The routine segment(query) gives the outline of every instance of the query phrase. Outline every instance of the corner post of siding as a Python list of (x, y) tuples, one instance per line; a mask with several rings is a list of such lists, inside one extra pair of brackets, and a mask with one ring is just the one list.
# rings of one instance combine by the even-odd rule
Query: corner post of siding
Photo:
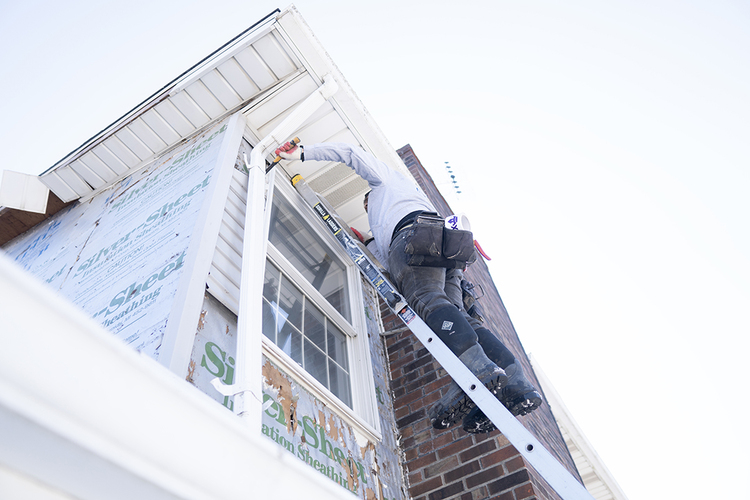
[(264, 194), (266, 157), (280, 145), (289, 140), (305, 121), (338, 90), (338, 84), (330, 74), (323, 77), (323, 84), (296, 107), (271, 133), (256, 144), (251, 153), (248, 168), (248, 193), (244, 233), (237, 337), (236, 386), (220, 387), (222, 394), (235, 394), (235, 412), (248, 422), (249, 427), (260, 429), (261, 425), (263, 388), (262, 379), (262, 300), (268, 233), (266, 206)]

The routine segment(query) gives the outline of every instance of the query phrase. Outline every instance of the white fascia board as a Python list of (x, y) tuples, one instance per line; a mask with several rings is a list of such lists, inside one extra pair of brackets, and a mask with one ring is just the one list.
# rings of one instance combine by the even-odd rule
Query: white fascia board
[(31, 212), (44, 214), (46, 212), (49, 195), (49, 190), (40, 179), (40, 177), (19, 172), (4, 170), (2, 173), (2, 179), (0, 182), (0, 206)]
[(0, 349), (0, 465), (63, 494), (82, 499), (176, 499), (242, 499), (257, 497), (322, 498), (351, 499), (350, 493), (299, 460), (296, 456), (245, 426), (238, 417), (153, 360), (128, 348), (76, 307), (0, 254), (0, 316), (3, 320), (0, 337), (4, 349)]
[(277, 12), (275, 11), (249, 28), (212, 54), (207, 57), (163, 87), (120, 118), (94, 136), (39, 175), (46, 175), (69, 163), (90, 147), (101, 142), (104, 137), (110, 136), (120, 129), (123, 125), (133, 120), (144, 112), (170, 96), (174, 95), (196, 81), (202, 76), (209, 72), (259, 38), (271, 31), (275, 25)]

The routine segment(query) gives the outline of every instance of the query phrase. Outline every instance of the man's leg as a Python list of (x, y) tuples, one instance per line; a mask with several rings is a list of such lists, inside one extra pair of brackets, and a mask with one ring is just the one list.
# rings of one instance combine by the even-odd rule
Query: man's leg
[[(455, 355), (493, 392), (500, 390), (507, 380), (504, 371), (489, 359), (478, 343), (478, 338), (474, 330), (460, 310), (449, 300), (444, 291), (446, 269), (440, 268), (408, 265), (408, 256), (404, 251), (406, 234), (402, 233), (395, 238), (391, 244), (389, 258), (389, 271), (396, 286), (413, 309), (438, 336)], [(455, 388), (451, 387), (444, 397), (435, 406), (430, 418), (436, 428), (445, 428), (462, 419), (475, 405), (456, 384)]]
[[(496, 394), (500, 400), (514, 416), (524, 415), (533, 411), (540, 406), (542, 401), (541, 396), (530, 382), (524, 375), (521, 365), (517, 361), (515, 357), (495, 334), (483, 326), (482, 322), (471, 316), (462, 308), (462, 311), (477, 334), (479, 343), (488, 357), (500, 367), (505, 370), (508, 377), (508, 383)], [(464, 272), (457, 270), (447, 270), (446, 276), (445, 291), (450, 301), (459, 307), (463, 307), (463, 291), (460, 287)], [(464, 420), (463, 425), (464, 429), (473, 433), (489, 432), (496, 429), (494, 425), (479, 408), (474, 408)]]
[[(490, 331), (483, 327), (475, 329), (478, 336), (480, 344), (490, 358), (505, 370), (508, 377), (508, 384), (495, 394), (506, 408), (515, 416), (529, 414), (542, 404), (542, 398), (540, 394), (523, 373), (523, 369), (520, 363), (500, 340)], [(491, 422), (479, 408), (475, 407), (469, 413), (463, 421), (463, 429), (471, 433), (481, 433), (490, 432), (496, 429), (495, 425)]]

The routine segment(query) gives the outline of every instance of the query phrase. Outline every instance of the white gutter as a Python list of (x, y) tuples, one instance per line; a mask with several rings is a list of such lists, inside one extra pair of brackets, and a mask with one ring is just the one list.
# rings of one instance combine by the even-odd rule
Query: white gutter
[(138, 353), (108, 332), (86, 313), (22, 269), (0, 252), (0, 345), (0, 466), (0, 497), (96, 500), (180, 500), (245, 500), (253, 498), (275, 498), (352, 500), (352, 494), (279, 445), (247, 426), (231, 412), (153, 360)]
[(323, 78), (324, 83), (293, 110), (271, 133), (256, 144), (251, 153), (248, 168), (248, 191), (243, 246), (239, 312), (238, 318), (236, 383), (230, 386), (223, 386), (218, 378), (211, 382), (222, 395), (235, 396), (235, 412), (246, 420), (251, 428), (260, 430), (262, 411), (262, 297), (268, 234), (268, 219), (270, 212), (266, 210), (264, 193), (265, 183), (265, 158), (277, 147), (290, 139), (295, 131), (323, 104), (338, 91), (338, 84), (330, 74)]

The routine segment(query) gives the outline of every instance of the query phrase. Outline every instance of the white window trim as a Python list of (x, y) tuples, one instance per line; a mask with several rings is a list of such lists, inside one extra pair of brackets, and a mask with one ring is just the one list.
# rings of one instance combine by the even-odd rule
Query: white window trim
[[(264, 354), (270, 359), (284, 369), (298, 382), (322, 401), (331, 406), (334, 412), (369, 438), (378, 440), (382, 439), (380, 420), (377, 406), (371, 355), (364, 308), (363, 291), (358, 269), (328, 230), (288, 182), (278, 182), (275, 187), (301, 216), (305, 222), (318, 234), (334, 255), (345, 266), (352, 322), (348, 321), (325, 300), (278, 250), (269, 242), (267, 249), (267, 257), (308, 296), (315, 298), (315, 303), (347, 336), (347, 346), (353, 409), (345, 404), (328, 389), (300, 366), (264, 335), (261, 335)], [(322, 302), (316, 299), (322, 297)]]

